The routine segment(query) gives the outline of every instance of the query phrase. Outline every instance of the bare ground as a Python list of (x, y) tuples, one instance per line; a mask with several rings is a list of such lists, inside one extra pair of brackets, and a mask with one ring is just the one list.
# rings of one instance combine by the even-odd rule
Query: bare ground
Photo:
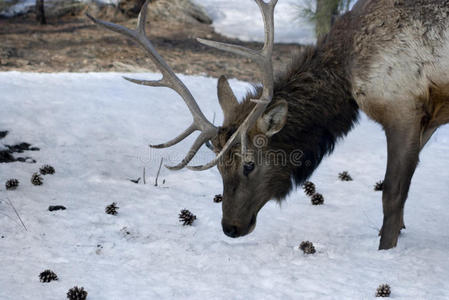
[[(36, 24), (32, 14), (27, 16), (18, 17), (11, 19), (0, 19), (0, 71), (61, 72), (95, 72), (99, 71), (140, 72), (157, 71), (143, 50), (132, 41), (95, 25), (84, 16), (62, 18), (55, 21), (50, 19), (48, 25), (43, 26)], [(200, 23), (187, 23), (160, 21), (149, 21), (148, 31), (152, 41), (159, 52), (176, 72), (187, 74), (199, 74), (217, 77), (223, 74), (229, 77), (233, 77), (243, 80), (256, 81), (258, 76), (254, 63), (244, 58), (209, 48), (198, 43), (195, 38), (199, 37), (234, 43), (253, 48), (261, 47), (261, 43), (247, 43), (227, 38), (215, 33), (212, 26)], [(301, 49), (301, 45), (293, 44), (276, 44), (273, 59), (276, 68), (288, 63), (293, 54)], [(137, 19), (122, 19), (119, 23), (134, 28)]]

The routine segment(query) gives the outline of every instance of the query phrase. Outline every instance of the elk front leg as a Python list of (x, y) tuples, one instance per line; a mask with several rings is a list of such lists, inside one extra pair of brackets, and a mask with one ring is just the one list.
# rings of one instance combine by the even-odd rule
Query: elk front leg
[(388, 151), (387, 169), (384, 182), (384, 188), (382, 197), (384, 218), (382, 228), (380, 233), (381, 237), (380, 242), (379, 249), (389, 249), (396, 246), (400, 230), (404, 227), (403, 214), (404, 205), (407, 197), (411, 180), (418, 163), (421, 146), (420, 138), (421, 130), (419, 122), (412, 122), (406, 125), (386, 128), (387, 143)]
[[(431, 128), (423, 128), (421, 132), (420, 145), (420, 150), (422, 150), (433, 134), (436, 131), (437, 127), (433, 127)], [(401, 209), (400, 218), (400, 233), (402, 229), (406, 229), (406, 228), (404, 220), (404, 208)], [(382, 231), (383, 230), (379, 231), (379, 236), (380, 236)]]

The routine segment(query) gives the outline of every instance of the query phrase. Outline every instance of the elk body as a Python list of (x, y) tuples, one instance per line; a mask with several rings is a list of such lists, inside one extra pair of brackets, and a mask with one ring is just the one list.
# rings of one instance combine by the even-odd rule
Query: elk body
[(154, 86), (170, 86), (182, 96), (193, 116), (194, 122), (186, 131), (172, 141), (154, 147), (168, 147), (180, 141), (197, 129), (201, 132), (185, 159), (172, 169), (185, 167), (201, 146), (210, 140), (217, 155), (216, 159), (203, 166), (188, 167), (194, 170), (202, 170), (217, 165), (223, 180), (222, 228), (225, 234), (231, 237), (245, 236), (254, 229), (258, 212), (271, 199), (282, 200), (291, 190), (294, 185), (302, 184), (312, 173), (324, 156), (332, 151), (337, 140), (345, 136), (357, 121), (359, 109), (383, 126), (387, 137), (388, 159), (382, 198), (384, 217), (379, 249), (388, 249), (396, 246), (399, 233), (404, 226), (403, 216), (404, 206), (412, 176), (418, 163), (420, 151), (438, 127), (449, 122), (449, 0), (360, 0), (351, 11), (339, 18), (329, 33), (314, 46), (308, 46), (281, 74), (273, 74), (271, 59), (273, 43), (273, 12), (276, 0), (266, 3), (261, 0), (256, 0), (263, 14), (265, 25), (265, 44), (263, 50), (257, 51), (236, 46), (201, 40), (204, 44), (243, 55), (254, 60), (260, 68), (263, 86), (238, 103), (224, 76), (220, 78), (218, 84), (218, 98), (224, 114), (224, 123), (218, 128), (207, 121), (190, 93), (153, 48), (145, 33), (146, 2), (140, 16), (138, 28), (134, 31), (108, 22), (93, 20), (110, 29), (134, 38), (146, 49), (163, 74), (163, 79), (157, 82), (129, 79), (134, 82)]

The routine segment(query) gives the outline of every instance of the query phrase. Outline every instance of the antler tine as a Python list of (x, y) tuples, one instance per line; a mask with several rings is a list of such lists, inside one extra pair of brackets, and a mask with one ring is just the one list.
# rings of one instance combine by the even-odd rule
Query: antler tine
[(137, 31), (143, 35), (146, 36), (145, 26), (146, 24), (148, 8), (148, 4), (150, 1), (151, 0), (147, 0), (143, 5), (141, 8), (141, 11), (139, 12), (136, 30)]
[(265, 36), (265, 40), (263, 48), (259, 50), (254, 50), (244, 47), (236, 45), (223, 43), (201, 39), (196, 39), (201, 43), (215, 48), (244, 56), (251, 59), (256, 62), (261, 71), (263, 88), (261, 97), (258, 99), (251, 99), (256, 105), (234, 134), (230, 137), (225, 145), (215, 159), (205, 165), (193, 166), (187, 168), (198, 171), (208, 169), (214, 166), (223, 156), (226, 151), (240, 138), (241, 142), (241, 152), (244, 160), (252, 159), (247, 156), (247, 131), (253, 126), (257, 120), (263, 113), (268, 105), (271, 101), (273, 96), (274, 82), (272, 59), (272, 55), (274, 42), (274, 8), (279, 0), (272, 0), (267, 3), (262, 0), (255, 0), (259, 7), (263, 16)]
[(148, 86), (169, 87), (178, 93), (186, 104), (193, 117), (193, 123), (182, 133), (175, 138), (165, 143), (157, 145), (151, 145), (151, 147), (158, 148), (164, 148), (172, 146), (183, 140), (196, 130), (202, 131), (200, 135), (197, 139), (187, 155), (179, 165), (168, 168), (175, 169), (179, 169), (185, 166), (193, 157), (202, 145), (208, 140), (217, 134), (217, 129), (213, 124), (208, 121), (200, 109), (191, 93), (184, 84), (177, 76), (156, 50), (146, 34), (145, 28), (147, 15), (148, 5), (151, 0), (146, 0), (139, 15), (136, 29), (132, 30), (120, 25), (96, 19), (88, 14), (87, 15), (92, 21), (108, 29), (126, 36), (138, 42), (147, 52), (150, 58), (162, 74), (162, 79), (153, 81), (145, 80), (141, 80), (124, 77), (127, 80), (134, 83)]
[(241, 138), (242, 146), (242, 154), (246, 153), (246, 145), (242, 144), (246, 142), (246, 133), (250, 125), (248, 124), (254, 123), (260, 115), (255, 112), (260, 108), (256, 105), (248, 116), (239, 127), (227, 141), (219, 153), (213, 160), (208, 163), (204, 165), (192, 166), (187, 166), (190, 170), (199, 171), (206, 170), (216, 165), (222, 158), (227, 151), (232, 147), (239, 137)]
[(140, 80), (131, 78), (124, 76), (123, 77), (124, 79), (128, 81), (132, 82), (136, 84), (149, 86), (156, 87), (162, 87), (166, 86), (166, 85), (162, 79), (160, 80)]
[(219, 42), (206, 39), (198, 38), (196, 40), (202, 44), (221, 50), (229, 52), (246, 57), (252, 59), (257, 59), (260, 54), (260, 51), (250, 49), (246, 47), (241, 46), (232, 44)]
[(167, 148), (172, 146), (178, 143), (184, 139), (196, 130), (194, 124), (191, 124), (185, 131), (173, 139), (165, 143), (154, 145), (150, 145), (150, 147), (155, 148)]
[(225, 153), (232, 147), (236, 140), (236, 139), (240, 134), (242, 127), (240, 126), (233, 134), (228, 140), (219, 153), (213, 160), (208, 163), (204, 165), (192, 166), (187, 166), (187, 168), (191, 170), (198, 171), (206, 170), (216, 165), (222, 158)]
[(273, 20), (274, 20), (273, 16), (274, 8), (278, 0), (272, 0), (266, 4), (263, 0), (255, 0), (259, 7), (263, 15), (263, 18), (265, 30), (265, 42), (264, 47), (260, 50), (253, 50), (249, 48), (237, 45), (227, 43), (223, 43), (206, 39), (198, 38), (197, 37), (197, 41), (208, 46), (247, 57), (257, 61), (263, 60), (264, 56), (261, 55), (270, 50), (269, 44), (273, 44), (274, 38), (274, 30), (269, 30), (274, 28)]
[[(108, 29), (118, 33), (123, 34), (137, 41), (140, 45), (144, 47), (147, 51), (151, 59), (163, 75), (163, 79), (159, 80), (157, 86), (166, 86), (176, 91), (183, 98), (196, 121), (202, 121), (208, 125), (212, 125), (204, 116), (190, 92), (187, 88), (163, 59), (155, 49), (151, 42), (145, 34), (145, 26), (147, 11), (147, 7), (150, 1), (151, 0), (147, 0), (142, 7), (142, 9), (139, 15), (138, 24), (136, 30), (132, 30), (120, 25), (112, 23), (106, 21), (98, 20), (87, 14), (90, 19), (96, 23)], [(134, 82), (140, 84), (145, 81), (145, 85), (150, 85), (150, 81), (135, 80)]]
[(188, 164), (198, 151), (203, 144), (212, 137), (206, 134), (208, 133), (201, 133), (197, 138), (194, 143), (185, 157), (179, 164), (175, 166), (171, 166), (165, 165), (168, 169), (173, 170), (178, 170), (183, 168)]
[[(251, 59), (256, 62), (263, 71), (272, 71), (266, 73), (273, 75), (271, 59), (274, 40), (274, 9), (278, 1), (279, 0), (272, 0), (266, 4), (263, 0), (255, 0), (259, 7), (263, 16), (264, 26), (265, 42), (263, 48), (259, 50), (253, 50), (242, 46), (214, 41), (205, 39), (197, 38), (197, 41), (205, 45), (225, 51), (240, 55)], [(262, 82), (265, 88), (265, 83), (273, 82), (272, 78), (268, 78)]]

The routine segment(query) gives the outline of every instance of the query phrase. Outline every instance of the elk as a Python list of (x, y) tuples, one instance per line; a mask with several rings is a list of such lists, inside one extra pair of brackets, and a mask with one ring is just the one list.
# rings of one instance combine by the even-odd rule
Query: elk
[[(184, 159), (178, 165), (166, 167), (175, 170), (185, 167), (197, 171), (217, 166), (223, 181), (222, 227), (225, 234), (234, 238), (248, 234), (255, 228), (258, 211), (270, 200), (282, 201), (295, 185), (302, 184), (312, 173), (324, 156), (331, 153), (337, 140), (345, 136), (357, 121), (360, 110), (382, 125), (386, 135), (388, 156), (382, 199), (384, 216), (379, 249), (388, 249), (396, 246), (400, 232), (404, 227), (404, 206), (413, 174), (418, 163), (420, 151), (438, 127), (449, 122), (449, 0), (359, 0), (352, 9), (337, 20), (329, 33), (312, 46), (308, 46), (281, 72), (274, 74), (272, 63), (274, 36), (273, 11), (278, 0), (255, 0), (261, 10), (265, 26), (265, 41), (262, 50), (253, 50), (239, 46), (199, 39), (200, 43), (252, 59), (259, 67), (262, 85), (238, 102), (224, 76), (218, 79), (218, 99), (224, 115), (223, 125), (217, 127), (207, 120), (189, 91), (155, 50), (146, 34), (145, 27), (148, 1), (143, 5), (136, 31), (88, 16), (96, 23), (133, 39), (143, 47), (164, 76), (159, 81), (149, 81), (124, 78), (132, 82), (149, 86), (163, 86), (172, 88), (182, 97), (193, 117), (193, 122), (185, 131), (169, 142), (151, 147), (166, 148), (178, 143), (195, 131), (201, 132)], [(210, 141), (217, 156), (211, 162), (198, 166), (188, 166), (189, 162), (203, 144)], [(285, 154), (288, 159), (281, 163), (273, 152)], [(302, 155), (293, 155), (298, 149)]]

